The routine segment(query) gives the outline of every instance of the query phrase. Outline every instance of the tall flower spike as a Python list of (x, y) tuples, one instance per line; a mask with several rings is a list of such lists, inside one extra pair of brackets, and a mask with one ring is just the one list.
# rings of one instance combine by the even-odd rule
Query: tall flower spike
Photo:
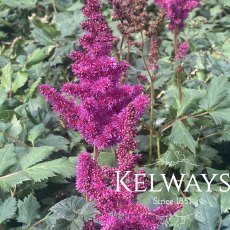
[(185, 20), (188, 16), (191, 11), (199, 5), (200, 0), (155, 0), (155, 4), (156, 2), (166, 13), (167, 17), (169, 20), (169, 27), (168, 25), (169, 30), (182, 29), (184, 26), (184, 22)]
[[(111, 31), (101, 13), (98, 0), (88, 0), (87, 5), (82, 12), (89, 19), (82, 23), (82, 27), (87, 33), (80, 39), (80, 43), (85, 51), (73, 51), (70, 55), (74, 62), (72, 65), (72, 71), (79, 78), (79, 83), (68, 83), (64, 84), (60, 94), (54, 89), (45, 85), (40, 87), (41, 92), (51, 104), (53, 108), (66, 122), (68, 127), (79, 131), (87, 142), (94, 145), (100, 149), (106, 148), (114, 145), (118, 143), (122, 140), (122, 123), (126, 107), (131, 102), (133, 102), (138, 112), (137, 116), (140, 117), (144, 111), (148, 103), (148, 98), (142, 92), (142, 87), (139, 85), (120, 84), (120, 80), (129, 67), (126, 62), (117, 62), (115, 58), (111, 57), (112, 43), (114, 38)], [(70, 102), (72, 106), (69, 106)]]
[[(118, 164), (117, 168), (113, 168), (105, 167), (101, 169), (96, 161), (92, 159), (88, 153), (82, 153), (79, 157), (77, 171), (77, 176), (76, 187), (78, 191), (86, 193), (87, 198), (95, 201), (95, 206), (101, 212), (96, 218), (101, 225), (102, 230), (127, 230), (131, 229), (140, 230), (156, 230), (161, 225), (165, 218), (170, 216), (183, 207), (179, 204), (173, 204), (160, 206), (153, 210), (150, 209), (141, 204), (136, 203), (137, 192), (130, 192), (122, 187), (119, 192), (116, 189), (116, 171), (120, 172), (121, 178), (127, 171), (131, 171), (127, 178), (126, 183), (127, 187), (134, 191), (135, 187), (135, 173), (144, 174), (143, 170), (136, 172), (135, 168), (140, 157), (140, 154), (129, 153), (134, 150), (136, 146), (134, 139), (136, 135), (135, 126), (136, 128), (137, 123), (135, 106), (131, 103), (127, 108), (124, 117), (123, 125), (124, 127), (123, 132), (124, 138), (118, 145), (116, 155)], [(141, 179), (145, 181), (145, 186), (148, 186), (148, 181), (145, 177)], [(140, 186), (139, 189), (143, 189)]]

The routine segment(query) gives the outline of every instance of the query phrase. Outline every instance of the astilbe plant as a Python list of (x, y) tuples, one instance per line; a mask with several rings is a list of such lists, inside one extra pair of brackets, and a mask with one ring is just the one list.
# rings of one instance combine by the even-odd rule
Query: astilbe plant
[[(189, 49), (189, 45), (186, 41), (178, 45), (178, 36), (181, 30), (183, 29), (185, 21), (189, 15), (189, 13), (199, 5), (200, 1), (201, 0), (156, 0), (155, 2), (161, 7), (166, 14), (167, 17), (169, 21), (168, 29), (174, 32), (174, 47), (175, 59), (181, 61), (183, 60)], [(183, 65), (179, 64), (176, 69), (177, 75), (177, 84), (180, 101), (182, 101), (182, 97), (183, 97), (182, 93), (181, 78), (182, 66)]]
[[(176, 204), (164, 205), (152, 210), (141, 204), (136, 203), (136, 198), (139, 192), (133, 192), (127, 191), (127, 189), (123, 187), (118, 191), (116, 189), (116, 172), (119, 172), (120, 176), (124, 176), (128, 172), (126, 184), (130, 190), (135, 191), (135, 173), (143, 174), (143, 176), (138, 179), (144, 181), (142, 185), (138, 187), (138, 190), (142, 190), (149, 185), (148, 179), (144, 177), (144, 173), (142, 169), (137, 172), (135, 170), (137, 163), (141, 156), (138, 154), (129, 153), (134, 150), (135, 150), (136, 146), (134, 139), (135, 135), (136, 119), (135, 120), (136, 115), (135, 108), (132, 103), (128, 107), (124, 122), (123, 135), (123, 140), (118, 145), (116, 152), (117, 162), (118, 164), (116, 168), (105, 167), (101, 168), (95, 160), (91, 158), (90, 153), (82, 153), (79, 157), (78, 161), (76, 186), (78, 191), (85, 193), (87, 198), (95, 201), (95, 206), (100, 212), (96, 219), (101, 223), (103, 230), (120, 230), (133, 229), (137, 230), (156, 229), (162, 224), (166, 217), (170, 216), (181, 209), (181, 204)], [(85, 230), (92, 229), (92, 222), (86, 224)]]
[[(76, 186), (78, 191), (85, 194), (88, 200), (94, 200), (96, 207), (101, 213), (96, 217), (104, 229), (116, 230), (123, 229), (156, 229), (167, 216), (171, 215), (182, 207), (176, 204), (161, 206), (153, 211), (140, 204), (136, 203), (137, 193), (128, 191), (124, 188), (117, 192), (115, 188), (116, 182), (116, 171), (120, 171), (121, 175), (124, 175), (126, 171), (130, 171), (127, 184), (131, 191), (135, 189), (134, 179), (135, 169), (137, 163), (141, 156), (138, 154), (131, 154), (130, 151), (135, 151), (136, 145), (134, 140), (135, 134), (135, 130), (138, 120), (148, 105), (148, 97), (143, 94), (141, 85), (136, 85), (122, 84), (121, 79), (128, 67), (127, 62), (119, 62), (111, 56), (113, 38), (111, 30), (102, 15), (98, 0), (89, 0), (83, 11), (88, 20), (83, 23), (81, 27), (88, 32), (79, 40), (84, 51), (75, 51), (71, 53), (71, 57), (75, 62), (72, 66), (73, 73), (79, 78), (79, 83), (70, 83), (64, 84), (60, 93), (55, 89), (47, 85), (40, 86), (40, 91), (51, 104), (54, 110), (65, 119), (68, 127), (79, 131), (88, 143), (94, 145), (94, 160), (89, 153), (81, 153), (78, 160)], [(117, 168), (100, 167), (97, 161), (99, 150), (115, 145), (118, 144), (116, 155), (118, 164)], [(92, 222), (88, 222), (84, 229), (90, 229), (94, 228)], [(148, 178), (142, 178), (145, 182), (143, 186), (149, 186)], [(141, 169), (138, 173), (145, 173)]]
[(111, 31), (101, 13), (99, 3), (95, 0), (90, 0), (83, 11), (88, 20), (82, 24), (83, 29), (88, 32), (80, 39), (80, 43), (85, 51), (75, 51), (70, 54), (71, 58), (75, 61), (72, 65), (73, 73), (77, 75), (79, 84), (71, 83), (64, 84), (60, 94), (54, 89), (47, 85), (43, 85), (39, 88), (41, 92), (51, 104), (56, 112), (63, 117), (66, 122), (68, 127), (79, 131), (88, 143), (100, 149), (114, 145), (122, 139), (122, 123), (127, 105), (132, 101), (137, 111), (137, 118), (140, 116), (148, 102), (147, 97), (142, 92), (142, 87), (138, 85), (131, 86), (131, 85), (120, 84), (122, 76), (126, 71), (128, 67), (127, 62), (117, 62), (115, 58), (111, 57), (110, 53), (112, 49), (112, 43), (114, 38)]
[(184, 21), (188, 16), (191, 11), (199, 5), (199, 0), (155, 0), (156, 4), (157, 4), (163, 8), (166, 13), (167, 17), (169, 20), (170, 21), (168, 27), (170, 30), (181, 29), (184, 27)]

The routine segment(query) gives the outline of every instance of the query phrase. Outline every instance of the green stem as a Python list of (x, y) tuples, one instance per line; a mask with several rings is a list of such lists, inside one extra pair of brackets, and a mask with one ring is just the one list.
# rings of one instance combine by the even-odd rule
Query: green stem
[(152, 75), (151, 73), (146, 62), (144, 55), (144, 37), (143, 32), (141, 32), (142, 42), (142, 46), (141, 53), (143, 62), (146, 70), (149, 76), (150, 80), (150, 129), (149, 146), (149, 157), (148, 161), (149, 165), (152, 161), (153, 151), (153, 142), (154, 124), (154, 107), (155, 103), (154, 96), (155, 98), (154, 91), (154, 70), (152, 71)]
[(123, 35), (122, 38), (119, 51), (118, 52), (118, 61), (121, 61), (122, 57), (122, 52), (124, 41), (125, 40)]
[[(179, 96), (180, 102), (182, 101), (182, 91), (181, 78), (182, 66), (180, 65), (176, 68), (177, 76), (177, 84)], [(179, 32), (177, 26), (174, 31), (174, 48), (175, 58), (178, 52), (178, 48), (177, 39)]]
[(178, 88), (179, 98), (180, 102), (181, 102), (183, 98), (182, 91), (182, 83), (181, 85), (182, 79), (181, 81), (182, 66), (180, 65), (178, 66), (176, 72), (177, 70), (177, 84)]
[(161, 138), (160, 135), (157, 135), (157, 156), (159, 161), (161, 157), (161, 152), (160, 139)]
[(153, 148), (153, 138), (154, 122), (154, 83), (152, 77), (151, 79), (151, 84), (150, 88), (151, 90), (151, 94), (150, 99), (151, 97), (150, 112), (150, 143), (149, 158), (149, 162), (150, 164), (152, 160)]
[(43, 223), (52, 213), (52, 211), (51, 211), (42, 219), (40, 219), (40, 220), (29, 227), (28, 228), (28, 229), (36, 227), (38, 225)]
[(98, 148), (94, 145), (94, 159), (97, 163), (98, 162), (99, 152)]
[(197, 141), (199, 142), (203, 140), (213, 136), (219, 135), (222, 133), (220, 132), (217, 132), (213, 133), (198, 139)]
[(57, 11), (56, 7), (55, 0), (52, 0), (54, 12), (56, 13)]
[(30, 147), (30, 146), (19, 140), (15, 138), (9, 134), (3, 131), (0, 131), (2, 133), (4, 133), (2, 134), (9, 138), (13, 140), (15, 142), (19, 143), (21, 146), (26, 147)]
[(203, 116), (208, 114), (208, 112), (202, 112), (204, 113), (193, 114), (195, 115), (189, 114), (191, 115), (185, 115), (181, 117), (177, 118), (172, 121), (170, 121), (167, 123), (162, 127), (161, 128), (158, 132), (159, 135), (173, 126), (173, 124), (177, 121), (181, 121), (186, 120), (190, 118), (195, 118)]

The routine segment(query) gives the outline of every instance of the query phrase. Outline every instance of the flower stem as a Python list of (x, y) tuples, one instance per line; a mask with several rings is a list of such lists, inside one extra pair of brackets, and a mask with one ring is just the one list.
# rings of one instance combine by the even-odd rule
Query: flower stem
[(149, 76), (150, 80), (150, 129), (149, 146), (149, 157), (148, 161), (149, 165), (152, 161), (153, 151), (153, 142), (154, 124), (154, 109), (155, 101), (154, 96), (155, 98), (154, 91), (154, 68), (151, 75), (151, 73), (149, 68), (146, 62), (144, 55), (144, 37), (143, 32), (141, 32), (142, 42), (142, 50), (141, 48), (142, 59), (146, 70)]
[(157, 157), (159, 161), (161, 157), (161, 152), (160, 141), (160, 137), (161, 139), (160, 135), (157, 135)]
[(154, 122), (154, 102), (155, 104), (154, 99), (154, 81), (152, 77), (151, 79), (151, 83), (149, 84), (151, 84), (150, 88), (151, 94), (150, 98), (151, 102), (150, 107), (150, 143), (149, 158), (149, 162), (150, 164), (152, 160), (153, 146), (153, 138)]
[(97, 163), (98, 162), (99, 152), (98, 148), (94, 145), (94, 159)]
[(191, 115), (193, 114), (187, 115), (183, 115), (185, 116), (179, 117), (177, 118), (172, 121), (170, 121), (167, 123), (162, 127), (160, 129), (158, 132), (159, 135), (173, 126), (173, 124), (177, 121), (181, 121), (186, 120), (190, 118), (195, 118), (203, 116), (208, 114), (208, 112), (205, 112), (196, 114)]
[[(180, 65), (176, 68), (177, 76), (177, 84), (179, 96), (180, 103), (182, 100), (182, 96), (183, 98), (182, 91), (181, 78), (182, 66)], [(176, 57), (178, 50), (177, 38), (179, 33), (178, 28), (175, 28), (174, 33), (174, 47), (175, 57)]]
[(180, 102), (181, 102), (183, 98), (182, 92), (181, 77), (182, 67), (180, 64), (177, 68), (177, 83), (179, 95), (179, 98)]

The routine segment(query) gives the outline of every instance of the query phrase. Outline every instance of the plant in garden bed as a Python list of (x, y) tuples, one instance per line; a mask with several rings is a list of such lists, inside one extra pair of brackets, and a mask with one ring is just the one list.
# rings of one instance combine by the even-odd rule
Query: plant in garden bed
[[(103, 5), (102, 12), (109, 26), (101, 16), (101, 11), (82, 24), (87, 33), (84, 37), (80, 24), (84, 19), (81, 9), (85, 5), (79, 0), (57, 0), (53, 1), (33, 0), (0, 0), (0, 7), (0, 68), (0, 157), (3, 161), (0, 165), (0, 221), (2, 229), (78, 229), (101, 228), (99, 221), (105, 229), (114, 226), (122, 228), (126, 225), (142, 227), (154, 224), (146, 218), (161, 210), (154, 202), (172, 200), (176, 201), (184, 199), (183, 209), (167, 221), (170, 226), (161, 226), (161, 229), (229, 229), (229, 192), (219, 193), (219, 188), (228, 189), (217, 175), (211, 186), (212, 194), (197, 193), (196, 188), (183, 193), (193, 173), (196, 177), (200, 188), (204, 191), (207, 185), (199, 174), (205, 173), (210, 181), (213, 174), (229, 173), (228, 152), (229, 144), (229, 77), (230, 72), (229, 57), (229, 1), (221, 0), (216, 1), (202, 0), (196, 10), (190, 11), (197, 5), (198, 1), (151, 1), (140, 0), (126, 1), (100, 1)], [(115, 192), (114, 171), (126, 168), (136, 173), (154, 174), (154, 190), (162, 190), (158, 193), (145, 192), (130, 194), (121, 187), (121, 196)], [(86, 161), (96, 167), (97, 174), (78, 169), (77, 179), (83, 181), (81, 173), (92, 175), (92, 180), (101, 181), (99, 193), (92, 192), (88, 186), (76, 194), (73, 177), (75, 173), (75, 156), (82, 152), (79, 156), (79, 167)], [(36, 90), (41, 82), (52, 85), (43, 89), (54, 95), (57, 110), (67, 116), (59, 116), (61, 124)], [(180, 174), (185, 174), (179, 193), (173, 183), (168, 193), (161, 175), (162, 172), (169, 182), (173, 174), (180, 181)], [(128, 132), (138, 143), (128, 151), (122, 151)], [(134, 123), (125, 131), (125, 124), (135, 108), (139, 110)], [(140, 223), (138, 214), (133, 220), (132, 214), (140, 207), (146, 215)], [(150, 110), (138, 121), (147, 104), (146, 94), (151, 98), (149, 104)], [(74, 77), (70, 68), (71, 61), (68, 55), (74, 49), (79, 50), (72, 53)], [(113, 198), (110, 203), (103, 195), (107, 193), (118, 201), (116, 206)], [(128, 186), (133, 187), (133, 173), (130, 173)], [(109, 215), (103, 209), (112, 203), (109, 209), (115, 211)], [(74, 41), (81, 36), (81, 46)], [(142, 153), (142, 159), (136, 161), (139, 156), (136, 152)], [(90, 39), (98, 41), (89, 45)], [(165, 212), (169, 213), (170, 207), (166, 206)], [(100, 28), (98, 35), (93, 28)], [(98, 191), (96, 184), (91, 187)], [(80, 130), (82, 138), (78, 132), (71, 129)], [(106, 202), (101, 204), (100, 197)], [(135, 142), (130, 137), (130, 144)], [(146, 165), (147, 157), (150, 164)], [(171, 25), (177, 25), (177, 30)]]
[[(62, 88), (62, 94), (58, 93), (55, 89), (43, 84), (40, 88), (41, 93), (45, 95), (46, 99), (51, 102), (53, 109), (64, 118), (70, 128), (78, 129), (87, 142), (94, 145), (94, 159), (87, 153), (82, 153), (79, 158), (77, 176), (77, 187), (80, 192), (85, 192), (87, 200), (95, 200), (97, 209), (102, 213), (97, 218), (101, 224), (103, 229), (124, 229), (131, 225), (131, 228), (140, 229), (156, 229), (168, 215), (172, 215), (176, 211), (180, 209), (180, 205), (175, 204), (171, 206), (161, 207), (154, 211), (134, 203), (135, 195), (124, 191), (120, 193), (114, 189), (108, 188), (115, 185), (114, 177), (116, 168), (102, 171), (97, 163), (100, 150), (118, 143), (118, 149), (116, 153), (118, 164), (118, 170), (122, 170), (122, 174), (129, 170), (133, 170), (133, 175), (130, 179), (131, 186), (134, 186), (134, 169), (140, 156), (130, 154), (129, 151), (135, 151), (135, 145), (133, 132), (138, 119), (147, 105), (148, 101), (147, 97), (143, 95), (140, 86), (133, 86), (121, 83), (121, 77), (127, 69), (127, 64), (124, 62), (118, 62), (113, 58), (109, 56), (112, 49), (112, 45), (113, 37), (107, 24), (101, 13), (101, 9), (98, 0), (87, 1), (87, 5), (84, 9), (84, 14), (89, 18), (81, 25), (88, 33), (81, 38), (80, 42), (85, 51), (76, 51), (71, 54), (72, 59), (76, 62), (72, 65), (73, 72), (79, 77), (79, 84), (65, 84)], [(111, 180), (110, 185), (104, 182), (105, 178)], [(80, 100), (78, 104), (75, 97)], [(124, 160), (124, 165), (120, 162)], [(95, 88), (91, 89), (94, 84)], [(143, 213), (138, 216), (141, 211)]]

